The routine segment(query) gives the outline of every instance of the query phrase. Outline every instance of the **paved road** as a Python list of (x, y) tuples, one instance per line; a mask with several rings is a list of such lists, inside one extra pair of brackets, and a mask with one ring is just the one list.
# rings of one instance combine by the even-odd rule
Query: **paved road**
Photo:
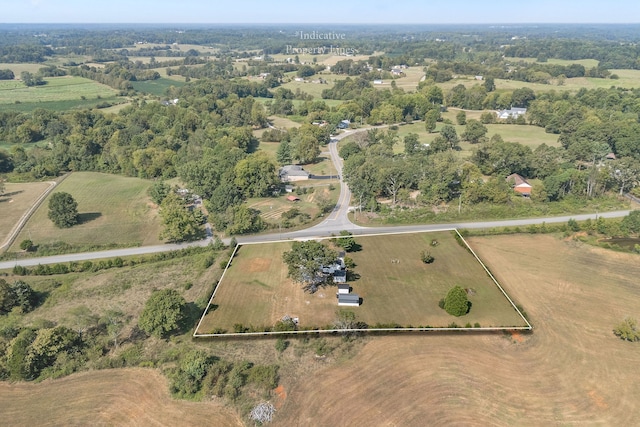
[[(329, 145), (329, 150), (335, 167), (341, 179), (340, 184), (341, 192), (337, 205), (324, 221), (315, 226), (299, 231), (240, 237), (237, 238), (238, 243), (257, 243), (284, 240), (307, 239), (325, 237), (338, 233), (342, 230), (347, 230), (356, 235), (371, 234), (385, 234), (448, 230), (455, 228), (471, 228), (475, 229), (501, 227), (521, 227), (534, 224), (567, 222), (571, 218), (580, 221), (601, 217), (610, 218), (628, 216), (628, 210), (590, 214), (494, 221), (488, 221), (384, 227), (364, 227), (353, 224), (348, 218), (348, 211), (351, 194), (349, 189), (342, 179), (342, 159), (338, 157), (337, 141), (355, 132), (347, 131), (336, 138)], [(105, 258), (122, 257), (170, 251), (195, 246), (205, 246), (210, 243), (211, 237), (201, 241), (182, 244), (169, 244), (71, 254), (34, 258), (18, 259), (4, 262), (0, 262), (0, 269), (12, 268), (16, 265), (27, 266), (35, 266), (39, 264), (49, 264), (82, 261)]]

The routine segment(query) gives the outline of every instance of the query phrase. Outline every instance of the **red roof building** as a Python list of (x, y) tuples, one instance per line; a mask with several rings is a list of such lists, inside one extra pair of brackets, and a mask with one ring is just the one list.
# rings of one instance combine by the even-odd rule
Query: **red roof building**
[(506, 178), (507, 182), (513, 185), (513, 190), (525, 196), (530, 196), (532, 187), (523, 177), (515, 173), (510, 175)]

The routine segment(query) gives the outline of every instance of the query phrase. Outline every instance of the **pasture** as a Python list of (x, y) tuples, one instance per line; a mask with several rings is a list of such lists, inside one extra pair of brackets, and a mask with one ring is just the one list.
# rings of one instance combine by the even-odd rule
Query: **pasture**
[(25, 239), (32, 239), (36, 245), (53, 243), (62, 241), (75, 246), (100, 245), (135, 245), (159, 243), (158, 235), (161, 228), (156, 209), (152, 205), (146, 192), (151, 183), (150, 181), (113, 175), (87, 172), (75, 172), (63, 181), (52, 194), (56, 192), (66, 192), (71, 194), (77, 202), (80, 216), (80, 224), (67, 229), (57, 229), (48, 218), (48, 197), (27, 223), (11, 248), (12, 251), (17, 251), (19, 242)]
[(0, 195), (0, 210), (2, 213), (0, 216), (0, 247), (4, 244), (11, 231), (18, 223), (20, 219), (33, 205), (40, 196), (49, 188), (51, 184), (47, 182), (34, 182), (32, 183), (6, 183), (4, 195)]
[[(521, 327), (527, 325), (489, 277), (474, 257), (458, 244), (451, 232), (356, 237), (363, 250), (349, 254), (356, 264), (354, 277), (348, 282), (363, 301), (359, 307), (350, 307), (358, 321), (365, 321), (372, 329), (377, 324), (397, 324), (403, 327), (445, 327), (455, 322), (460, 326), (478, 323), (484, 327)], [(241, 246), (231, 265), (219, 285), (209, 310), (197, 332), (203, 334), (219, 328), (232, 332), (235, 324), (258, 327), (272, 326), (285, 315), (299, 318), (301, 329), (329, 328), (337, 314), (336, 287), (332, 285), (321, 287), (316, 293), (305, 293), (300, 285), (287, 278), (287, 267), (282, 261), (282, 253), (292, 247), (288, 241), (278, 243)], [(455, 284), (467, 289), (472, 306), (468, 314), (459, 318), (449, 315), (438, 306), (438, 302)], [(433, 264), (424, 264), (419, 257), (422, 250), (429, 250), (436, 260)], [(437, 246), (430, 245), (433, 240), (437, 240)]]
[(640, 409), (636, 397), (640, 395), (640, 383), (633, 380), (632, 368), (640, 363), (640, 355), (635, 344), (624, 342), (612, 334), (611, 329), (626, 316), (637, 316), (637, 302), (640, 295), (637, 280), (640, 270), (638, 255), (618, 253), (562, 240), (550, 235), (519, 235), (471, 238), (470, 244), (486, 262), (511, 296), (523, 305), (535, 327), (531, 334), (433, 334), (428, 336), (399, 334), (369, 339), (360, 352), (351, 359), (317, 371), (292, 384), (285, 402), (273, 424), (277, 426), (295, 425), (298, 420), (309, 420), (315, 425), (337, 425), (347, 420), (353, 425), (369, 425), (375, 413), (375, 424), (417, 426), (428, 424), (439, 425), (507, 426), (572, 425), (634, 425), (640, 415)]
[[(612, 334), (612, 328), (626, 316), (637, 316), (637, 301), (640, 296), (637, 279), (640, 274), (638, 255), (615, 252), (548, 235), (513, 235), (469, 238), (471, 244), (512, 297), (525, 308), (536, 329), (530, 334), (491, 333), (487, 334), (447, 333), (370, 336), (359, 339), (349, 355), (329, 351), (324, 358), (300, 351), (308, 339), (289, 337), (292, 347), (277, 355), (272, 340), (244, 340), (202, 341), (197, 344), (224, 358), (248, 359), (261, 363), (277, 363), (282, 365), (274, 426), (300, 425), (301, 420), (313, 425), (370, 425), (373, 413), (378, 425), (422, 426), (426, 424), (494, 426), (585, 425), (634, 425), (640, 414), (636, 396), (640, 396), (640, 383), (633, 380), (633, 366), (640, 364), (640, 355), (635, 344), (621, 341)], [(85, 372), (41, 383), (0, 383), (0, 404), (5, 415), (16, 425), (104, 424), (108, 425), (187, 424), (243, 425), (243, 420), (232, 410), (221, 406), (219, 401), (194, 403), (169, 398), (167, 381), (156, 370), (135, 368)], [(147, 280), (151, 289), (179, 284), (192, 272), (181, 262), (163, 267), (164, 280), (148, 273), (154, 266), (111, 270), (123, 284), (133, 271), (137, 280)], [(56, 304), (66, 304), (52, 320), (60, 321), (79, 295), (61, 293), (66, 289), (87, 292), (90, 285), (97, 291), (114, 280), (107, 276), (94, 279), (89, 274), (81, 284), (68, 284), (65, 278)], [(122, 294), (113, 304), (129, 303), (126, 312), (140, 311), (143, 299), (134, 303), (131, 294)], [(202, 284), (212, 281), (207, 272), (195, 281), (188, 301), (202, 294)], [(87, 293), (78, 304), (89, 302), (102, 309), (107, 296)], [(170, 269), (183, 271), (181, 276), (170, 276)], [(54, 281), (58, 278), (31, 278), (27, 280)], [(44, 306), (32, 314), (42, 318)], [(263, 262), (252, 269), (271, 268)], [(308, 338), (310, 345), (323, 339)]]
[[(515, 80), (495, 79), (496, 92), (512, 91), (524, 87), (532, 89), (537, 93), (553, 91), (563, 91), (576, 92), (583, 88), (587, 89), (608, 88), (612, 86), (631, 89), (640, 88), (640, 70), (611, 69), (610, 72), (617, 75), (619, 79), (584, 77), (567, 78), (562, 85), (558, 85), (556, 79), (551, 79), (550, 84), (526, 82)], [(464, 85), (468, 89), (476, 85), (482, 84), (482, 81), (475, 80), (474, 76), (459, 76), (447, 82), (436, 84), (442, 89), (445, 94), (454, 87), (460, 84)]]
[(85, 78), (79, 77), (65, 76), (63, 77), (54, 77), (45, 79), (47, 84), (40, 86), (27, 87), (20, 81), (0, 81), (0, 103), (4, 104), (13, 103), (17, 101), (24, 103), (70, 100), (79, 100), (82, 96), (95, 99), (99, 96), (103, 98), (113, 97), (118, 92), (109, 87)]
[(83, 107), (94, 106), (102, 102), (116, 100), (117, 91), (105, 85), (80, 77), (63, 76), (65, 77), (45, 78), (46, 84), (41, 86), (27, 87), (19, 80), (0, 81), (0, 109), (17, 109), (21, 111), (28, 111), (37, 108), (45, 108), (57, 110), (63, 110), (75, 107)]
[(37, 384), (0, 382), (0, 404), (3, 409), (3, 415), (10, 425), (109, 425), (131, 426), (152, 425), (198, 425), (205, 422), (222, 427), (243, 425), (238, 415), (220, 403), (211, 401), (199, 403), (173, 399), (168, 393), (168, 381), (158, 370), (138, 368), (91, 371)]
[[(527, 125), (489, 124), (484, 126), (488, 128), (487, 138), (491, 138), (495, 134), (501, 135), (504, 141), (520, 143), (529, 147), (533, 150), (538, 146), (544, 143), (550, 146), (559, 146), (558, 135), (545, 132), (545, 129), (537, 126)], [(411, 124), (402, 125), (398, 127), (398, 135), (400, 139), (394, 147), (394, 152), (399, 153), (404, 150), (403, 139), (410, 133), (414, 133), (418, 134), (420, 143), (432, 143), (434, 139), (438, 136), (440, 129), (445, 125), (441, 122), (438, 123), (434, 132), (430, 133), (427, 132), (423, 121), (418, 121)], [(443, 114), (443, 117), (451, 119), (459, 137), (465, 130), (465, 126), (455, 125), (455, 115), (458, 110), (452, 110)], [(460, 146), (462, 150), (459, 154), (464, 157), (468, 157), (475, 146), (467, 142), (461, 141)], [(480, 112), (467, 112), (467, 119), (475, 118), (479, 118)]]
[(132, 82), (133, 87), (136, 91), (145, 93), (157, 96), (164, 96), (166, 93), (168, 88), (172, 86), (178, 88), (184, 86), (186, 82), (167, 78), (158, 78), (160, 79)]

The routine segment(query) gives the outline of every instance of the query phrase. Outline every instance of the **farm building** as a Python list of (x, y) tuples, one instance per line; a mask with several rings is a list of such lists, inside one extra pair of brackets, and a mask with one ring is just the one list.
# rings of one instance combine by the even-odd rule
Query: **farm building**
[(501, 110), (496, 112), (498, 119), (505, 119), (512, 118), (514, 119), (525, 114), (526, 114), (527, 109), (525, 108), (518, 108), (512, 107), (511, 109), (507, 110)]
[(279, 176), (282, 182), (291, 182), (295, 181), (308, 180), (310, 176), (309, 172), (305, 171), (301, 166), (297, 165), (286, 165), (281, 168), (279, 172)]
[(291, 202), (301, 201), (300, 200), (300, 198), (296, 196), (292, 195), (288, 196), (287, 195), (286, 199)]
[(341, 306), (359, 306), (360, 304), (360, 298), (358, 294), (348, 293), (350, 294), (338, 294), (338, 305)]
[(514, 191), (519, 193), (524, 196), (530, 196), (532, 187), (523, 177), (516, 173), (510, 175), (506, 178), (507, 182), (512, 183)]
[(338, 294), (349, 294), (351, 289), (349, 285), (345, 283), (343, 284), (339, 284), (338, 287)]

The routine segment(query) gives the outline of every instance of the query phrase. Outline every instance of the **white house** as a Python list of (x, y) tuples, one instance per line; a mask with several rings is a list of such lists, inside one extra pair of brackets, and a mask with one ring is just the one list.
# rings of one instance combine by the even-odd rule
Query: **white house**
[(525, 114), (526, 114), (527, 109), (525, 108), (521, 108), (513, 107), (508, 110), (501, 110), (496, 112), (498, 119), (503, 119), (514, 118), (514, 119)]
[(295, 181), (308, 180), (310, 176), (309, 172), (305, 171), (302, 166), (296, 165), (286, 165), (281, 168), (279, 172), (279, 176), (282, 182), (291, 182)]

